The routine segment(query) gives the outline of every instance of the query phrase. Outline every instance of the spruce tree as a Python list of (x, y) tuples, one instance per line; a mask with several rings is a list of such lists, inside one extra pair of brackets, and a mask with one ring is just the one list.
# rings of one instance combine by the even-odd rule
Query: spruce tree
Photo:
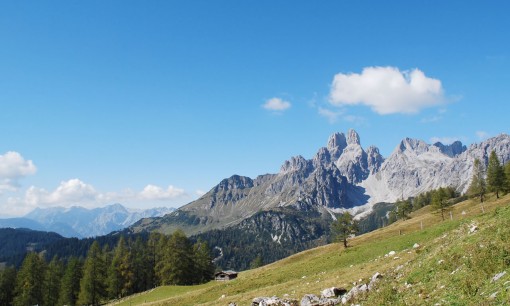
[(504, 173), (503, 168), (500, 164), (500, 162), (494, 150), (490, 154), (489, 159), (489, 163), (487, 169), (487, 184), (490, 191), (496, 193), (496, 197), (499, 198), (499, 192), (503, 190), (505, 183), (505, 177)]
[(108, 290), (110, 298), (119, 298), (131, 294), (132, 292), (134, 278), (132, 268), (130, 254), (125, 241), (124, 237), (121, 237), (118, 242), (117, 246), (114, 250), (112, 261), (108, 269)]
[(213, 278), (215, 270), (214, 264), (212, 263), (212, 259), (210, 254), (210, 250), (206, 242), (199, 240), (194, 244), (193, 249), (193, 257), (194, 269), (193, 269), (195, 277), (194, 282), (198, 284), (207, 282)]
[(165, 271), (168, 273), (167, 284), (176, 285), (189, 285), (193, 284), (193, 249), (189, 240), (182, 230), (177, 230), (171, 235), (167, 245), (167, 255), (165, 264), (166, 266)]
[(486, 192), (486, 184), (483, 165), (481, 163), (479, 159), (475, 159), (474, 161), (473, 168), (473, 174), (470, 186), (468, 190), (468, 192), (469, 196), (478, 197), (479, 197), (481, 203), (483, 203), (485, 194)]
[(45, 263), (38, 254), (31, 252), (26, 255), (16, 279), (16, 284), (14, 302), (15, 306), (37, 305), (43, 303), (44, 276), (45, 274)]
[(507, 162), (504, 167), (505, 179), (505, 191), (506, 193), (510, 193), (510, 162)]
[(151, 269), (149, 260), (146, 253), (147, 245), (142, 241), (140, 236), (138, 236), (134, 243), (130, 243), (131, 247), (131, 268), (133, 276), (133, 292), (138, 292), (145, 291), (151, 287), (147, 287), (148, 279), (148, 273)]
[(57, 305), (59, 298), (60, 287), (63, 273), (63, 266), (60, 260), (55, 256), (48, 265), (46, 271), (44, 289), (44, 305)]
[(348, 212), (345, 212), (336, 218), (338, 219), (332, 223), (331, 228), (332, 233), (336, 239), (343, 242), (344, 248), (348, 248), (347, 239), (352, 235), (358, 232), (358, 226), (356, 221), (354, 220), (352, 215)]
[(80, 289), (80, 280), (82, 277), (82, 263), (75, 257), (71, 257), (68, 261), (61, 283), (59, 299), (58, 304), (63, 305), (75, 306), (77, 302)]
[(395, 205), (396, 210), (395, 211), (399, 219), (403, 220), (409, 218), (409, 215), (412, 211), (412, 206), (409, 200), (399, 200)]
[(12, 305), (13, 301), (15, 288), (16, 278), (16, 269), (13, 267), (8, 267), (3, 270), (4, 271), (0, 270), (0, 305)]
[(168, 260), (169, 254), (172, 250), (168, 250), (168, 237), (162, 234), (154, 235), (155, 251), (154, 255), (155, 259), (155, 263), (154, 267), (158, 286), (159, 285), (167, 285), (171, 284), (169, 277), (170, 274)]
[(97, 241), (94, 241), (89, 250), (86, 259), (83, 270), (83, 276), (80, 282), (80, 291), (78, 300), (78, 304), (93, 305), (100, 305), (101, 301), (107, 296), (105, 276), (106, 276), (105, 258), (101, 250)]

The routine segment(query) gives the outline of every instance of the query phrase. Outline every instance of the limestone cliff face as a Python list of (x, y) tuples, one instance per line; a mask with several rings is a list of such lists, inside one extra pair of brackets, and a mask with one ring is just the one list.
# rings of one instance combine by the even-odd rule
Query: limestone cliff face
[[(199, 199), (184, 206), (172, 214), (166, 222), (173, 220), (187, 220), (188, 231), (200, 231), (239, 224), (243, 220), (261, 211), (268, 211), (282, 207), (290, 207), (303, 211), (313, 211), (321, 213), (351, 209), (354, 213), (359, 206), (369, 210), (375, 202), (392, 202), (400, 198), (414, 196), (422, 192), (441, 187), (452, 186), (462, 192), (466, 190), (472, 175), (472, 167), (475, 157), (487, 165), (489, 153), (494, 149), (499, 157), (506, 161), (510, 160), (510, 135), (503, 134), (467, 148), (459, 142), (448, 145), (437, 143), (431, 145), (420, 140), (408, 138), (403, 139), (388, 158), (383, 158), (377, 147), (371, 146), (365, 150), (361, 145), (360, 137), (356, 131), (350, 129), (347, 134), (337, 133), (330, 136), (325, 147), (320, 148), (311, 160), (300, 156), (293, 157), (283, 163), (278, 173), (261, 175), (254, 179), (236, 175), (222, 181)], [(146, 223), (151, 224), (149, 218)]]

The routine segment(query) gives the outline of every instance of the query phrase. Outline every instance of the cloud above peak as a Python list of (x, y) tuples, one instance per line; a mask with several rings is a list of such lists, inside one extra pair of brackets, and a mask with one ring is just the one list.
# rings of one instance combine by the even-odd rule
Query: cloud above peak
[(370, 107), (375, 112), (382, 115), (398, 113), (409, 114), (417, 113), (422, 109), (443, 104), (445, 100), (442, 85), (440, 80), (427, 77), (420, 69), (414, 69), (410, 71), (401, 71), (395, 67), (365, 67), (361, 74), (353, 73), (346, 74), (340, 73), (335, 75), (332, 83), (329, 98), (330, 103), (336, 106), (363, 105)]
[(73, 178), (62, 182), (53, 190), (49, 191), (45, 189), (32, 186), (27, 189), (23, 197), (10, 197), (5, 205), (0, 202), (0, 210), (7, 215), (20, 215), (25, 214), (37, 207), (70, 207), (76, 205), (91, 208), (113, 203), (135, 204), (139, 207), (152, 207), (156, 201), (171, 205), (189, 197), (184, 190), (171, 185), (166, 188), (151, 184), (146, 185), (141, 191), (134, 191), (130, 189), (126, 189), (119, 192), (100, 192), (94, 186), (83, 181), (77, 178)]
[(18, 181), (22, 178), (36, 173), (37, 169), (31, 160), (25, 160), (21, 154), (17, 152), (10, 151), (0, 156), (0, 193), (5, 190), (14, 191), (19, 187)]
[(274, 97), (272, 98), (267, 100), (262, 106), (266, 110), (278, 112), (282, 112), (290, 108), (291, 107), (291, 103), (280, 98)]

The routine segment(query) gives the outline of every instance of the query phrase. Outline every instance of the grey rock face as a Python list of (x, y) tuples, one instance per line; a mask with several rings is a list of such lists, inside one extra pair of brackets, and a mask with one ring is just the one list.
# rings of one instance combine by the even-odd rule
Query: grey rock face
[(446, 146), (439, 144), (429, 145), (420, 140), (406, 138), (398, 145), (390, 156), (382, 164), (379, 170), (373, 173), (364, 181), (359, 184), (365, 188), (372, 202), (393, 202), (400, 198), (415, 196), (423, 192), (441, 187), (454, 187), (460, 192), (465, 192), (469, 186), (472, 175), (473, 162), (476, 157), (487, 166), (490, 153), (493, 149), (500, 158), (508, 161), (510, 157), (510, 135), (502, 135), (486, 140), (478, 144), (473, 144), (467, 149), (459, 142)]
[(196, 231), (219, 228), (236, 224), (258, 212), (287, 206), (306, 211), (324, 212), (333, 209), (346, 209), (379, 202), (393, 202), (398, 199), (417, 195), (422, 192), (443, 187), (452, 186), (462, 192), (467, 190), (472, 174), (472, 167), (475, 157), (487, 165), (489, 153), (494, 149), (502, 161), (510, 160), (510, 136), (503, 134), (467, 148), (458, 141), (448, 146), (438, 143), (430, 145), (420, 140), (409, 138), (403, 139), (388, 158), (384, 159), (376, 147), (370, 146), (365, 151), (361, 145), (360, 136), (353, 130), (349, 130), (347, 134), (337, 133), (330, 136), (326, 147), (320, 148), (313, 158), (308, 160), (301, 156), (293, 157), (283, 163), (278, 173), (258, 176), (255, 180), (245, 177), (236, 175), (224, 180), (199, 199), (182, 207), (180, 211), (186, 212), (200, 220)]
[(383, 156), (380, 153), (378, 148), (374, 146), (370, 146), (367, 150), (367, 161), (369, 173), (372, 174), (378, 172), (384, 160)]
[(334, 160), (338, 159), (347, 145), (347, 141), (345, 135), (342, 133), (335, 133), (329, 137), (327, 147), (331, 155), (331, 158)]

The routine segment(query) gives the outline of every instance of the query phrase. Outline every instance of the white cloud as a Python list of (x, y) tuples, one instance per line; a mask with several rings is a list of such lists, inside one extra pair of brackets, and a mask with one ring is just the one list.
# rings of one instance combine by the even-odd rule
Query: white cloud
[(10, 191), (14, 191), (18, 189), (19, 185), (18, 181), (22, 178), (36, 173), (36, 167), (31, 160), (25, 160), (22, 155), (17, 152), (10, 151), (0, 156), (0, 193), (6, 190)]
[(185, 190), (177, 188), (171, 185), (164, 189), (161, 187), (149, 184), (144, 188), (142, 192), (139, 193), (139, 197), (142, 199), (151, 200), (169, 200), (177, 198), (185, 195)]
[(264, 109), (272, 111), (282, 112), (290, 108), (291, 107), (291, 103), (280, 98), (275, 97), (268, 100), (262, 105)]
[(484, 140), (488, 138), (490, 136), (487, 132), (483, 131), (476, 131), (476, 135), (480, 140)]
[(195, 191), (195, 194), (200, 197), (200, 196), (204, 196), (202, 195), (206, 194), (206, 192), (202, 190), (199, 189)]
[(144, 187), (142, 191), (138, 192), (128, 189), (123, 190), (120, 192), (99, 192), (93, 186), (76, 178), (62, 182), (52, 191), (32, 186), (27, 189), (23, 197), (11, 197), (7, 199), (6, 203), (0, 203), (0, 209), (3, 214), (12, 216), (25, 214), (37, 207), (53, 207), (55, 206), (68, 207), (77, 205), (90, 208), (116, 203), (129, 204), (130, 206), (145, 207), (154, 205), (154, 201), (165, 201), (172, 202), (185, 199), (187, 195), (183, 189), (177, 188), (171, 185), (165, 188), (150, 184)]
[(331, 86), (330, 97), (330, 103), (337, 106), (348, 105), (365, 105), (370, 107), (374, 111), (380, 114), (405, 113), (407, 114), (416, 113), (424, 108), (439, 105), (445, 102), (441, 81), (439, 80), (427, 77), (421, 70), (417, 69), (410, 71), (401, 71), (395, 67), (368, 67), (363, 69), (361, 74), (354, 73), (346, 74), (340, 73), (335, 76)]
[(99, 194), (92, 185), (87, 184), (78, 179), (71, 179), (67, 181), (62, 181), (58, 187), (53, 191), (49, 192), (42, 188), (38, 188), (32, 185), (26, 192), (25, 197), (25, 202), (30, 206), (53, 206), (57, 205), (61, 206), (80, 205), (90, 206), (90, 204), (95, 202)]

